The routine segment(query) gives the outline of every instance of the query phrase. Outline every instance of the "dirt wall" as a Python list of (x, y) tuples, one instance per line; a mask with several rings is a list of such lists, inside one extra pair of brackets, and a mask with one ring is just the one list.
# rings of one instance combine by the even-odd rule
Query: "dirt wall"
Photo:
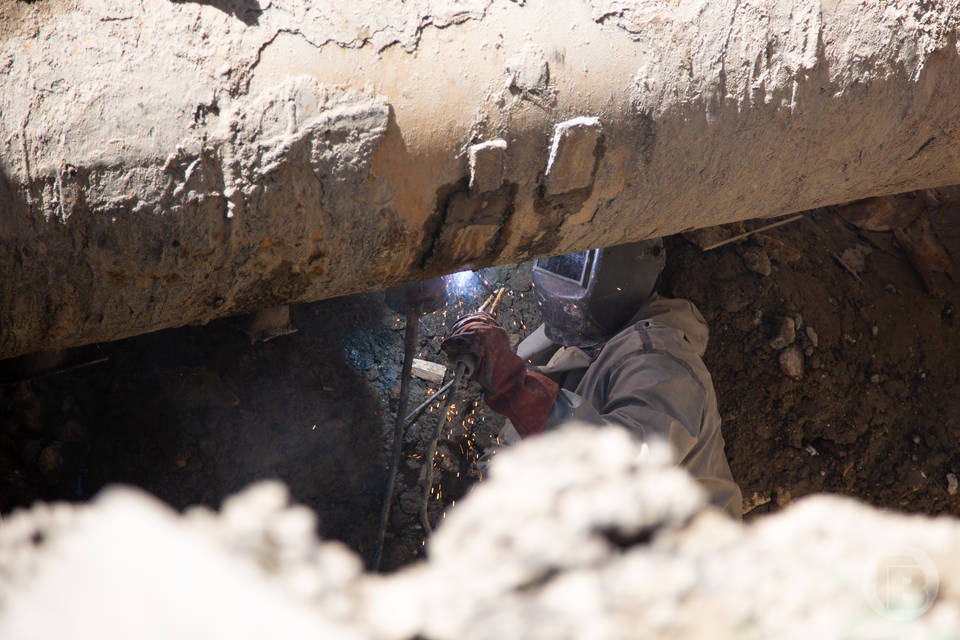
[(315, 300), (472, 266), (509, 262), (894, 192), (960, 182), (957, 29), (959, 1), (866, 3), (828, 1), (779, 2), (549, 1), (358, 2), (348, 8), (314, 6), (304, 0), (226, 0), (188, 1), (45, 0), (16, 6), (0, 22), (0, 358), (128, 336), (294, 301)]

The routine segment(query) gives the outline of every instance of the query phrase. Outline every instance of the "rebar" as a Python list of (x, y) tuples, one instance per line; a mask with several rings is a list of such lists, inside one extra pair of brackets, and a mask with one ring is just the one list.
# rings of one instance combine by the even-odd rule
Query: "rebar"
[(371, 564), (371, 571), (379, 571), (382, 554), (386, 527), (389, 519), (399, 463), (402, 451), (402, 443), (407, 422), (406, 417), (406, 411), (409, 398), (410, 383), (412, 372), (412, 365), (419, 339), (418, 333), (419, 321), (419, 315), (416, 311), (406, 314), (406, 329), (404, 345), (404, 357), (401, 374), (401, 384), (398, 409), (396, 415), (394, 427), (394, 437), (391, 462), (384, 499), (381, 509), (379, 526), (374, 555)]

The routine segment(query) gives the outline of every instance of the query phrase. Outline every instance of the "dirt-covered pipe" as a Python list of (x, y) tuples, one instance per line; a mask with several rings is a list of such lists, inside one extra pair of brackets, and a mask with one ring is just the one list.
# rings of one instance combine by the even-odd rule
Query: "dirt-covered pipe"
[(840, 0), (634, 0), (438, 0), (311, 3), (304, 0), (141, 0), (43, 0), (5, 5), (0, 28), (0, 358), (121, 337), (281, 304), (368, 290), (457, 269), (628, 241), (739, 219), (786, 213), (868, 196), (960, 182), (960, 68), (956, 40), (959, 0), (865, 3)]

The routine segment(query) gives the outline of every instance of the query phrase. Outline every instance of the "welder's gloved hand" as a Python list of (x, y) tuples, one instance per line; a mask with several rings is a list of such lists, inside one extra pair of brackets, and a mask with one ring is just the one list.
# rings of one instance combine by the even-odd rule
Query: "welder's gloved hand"
[(544, 375), (528, 370), (522, 359), (511, 350), (507, 334), (491, 315), (486, 313), (475, 313), (460, 318), (454, 325), (441, 347), (452, 361), (461, 354), (472, 354), (476, 359), (476, 368), (472, 377), (486, 390), (485, 399), (491, 409), (509, 418), (520, 435), (525, 437), (542, 431), (559, 392), (559, 386)]

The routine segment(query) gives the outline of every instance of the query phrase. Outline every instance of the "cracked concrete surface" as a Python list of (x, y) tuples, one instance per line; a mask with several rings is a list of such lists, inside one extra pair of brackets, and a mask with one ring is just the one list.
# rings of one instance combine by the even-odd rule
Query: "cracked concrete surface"
[[(959, 0), (859, 3), (839, 1), (624, 0), (357, 2), (348, 7), (289, 0), (218, 0), (190, 1), (48, 0), (16, 4), (0, 23), (0, 358), (116, 338), (281, 304), (367, 290), (452, 270), (634, 240), (735, 220), (790, 212), (865, 197), (960, 182), (957, 27)], [(603, 130), (603, 151), (589, 186), (555, 198), (544, 189), (553, 126), (578, 117), (597, 118)], [(496, 138), (507, 142), (501, 187), (481, 196), (468, 191), (469, 147)]]
[(259, 483), (226, 501), (218, 513), (199, 506), (179, 515), (144, 492), (114, 487), (83, 506), (39, 504), (0, 521), (0, 636), (11, 639), (67, 636), (84, 639), (251, 637), (289, 635), (402, 640), (410, 638), (465, 639), (798, 638), (955, 638), (960, 624), (960, 592), (951, 580), (960, 568), (960, 523), (954, 518), (901, 515), (877, 510), (845, 497), (807, 497), (779, 513), (742, 525), (705, 506), (700, 488), (686, 473), (669, 463), (665, 447), (637, 443), (623, 429), (574, 427), (526, 441), (496, 456), (489, 477), (452, 509), (428, 543), (428, 559), (391, 575), (364, 574), (359, 557), (339, 543), (316, 540), (314, 513), (289, 503), (288, 492), (280, 482)]

